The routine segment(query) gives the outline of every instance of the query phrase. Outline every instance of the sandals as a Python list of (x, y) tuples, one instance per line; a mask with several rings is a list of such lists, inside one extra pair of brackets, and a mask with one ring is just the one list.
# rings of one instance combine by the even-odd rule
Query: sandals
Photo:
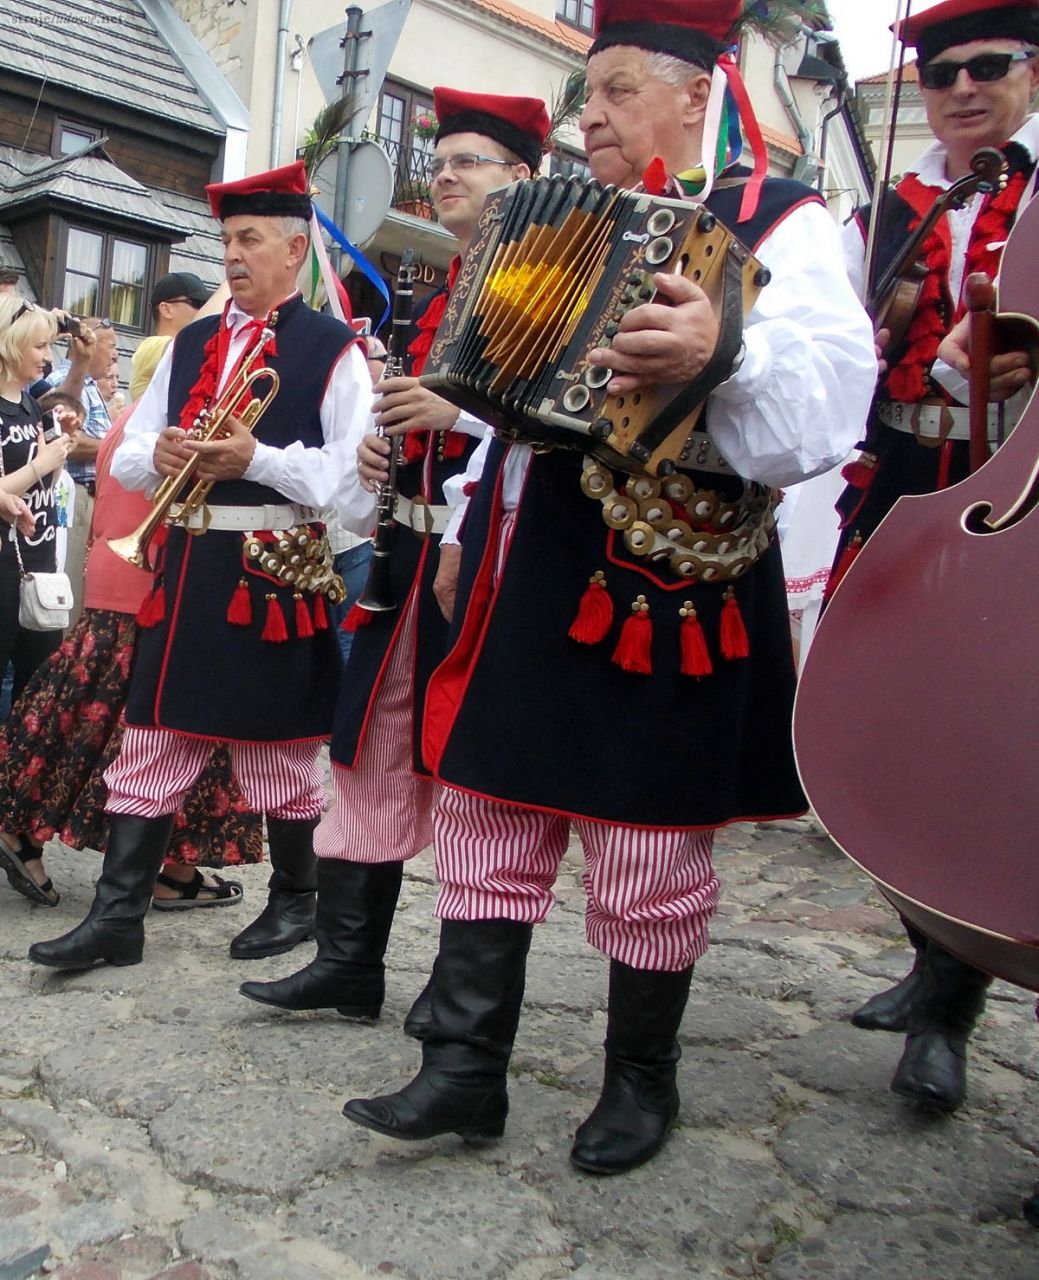
[[(220, 907), (234, 905), (242, 900), (244, 891), (241, 882), (226, 879), (213, 873), (211, 884), (197, 867), (192, 880), (185, 883), (160, 872), (155, 881), (177, 892), (177, 898), (152, 898), (152, 907), (158, 911), (172, 911), (197, 908)], [(212, 896), (200, 897), (201, 892)]]
[(0, 838), (0, 866), (6, 874), (10, 887), (30, 900), (45, 906), (56, 907), (61, 899), (49, 877), (39, 884), (30, 876), (26, 863), (42, 860), (42, 852), (35, 851), (27, 855), (26, 848), (20, 837), (16, 836), (17, 848), (12, 847), (7, 838)]

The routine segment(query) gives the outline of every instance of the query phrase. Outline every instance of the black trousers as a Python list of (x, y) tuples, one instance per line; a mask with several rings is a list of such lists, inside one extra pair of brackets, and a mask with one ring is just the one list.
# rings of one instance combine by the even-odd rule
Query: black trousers
[[(18, 625), (19, 593), (19, 580), (15, 563), (13, 574), (7, 571), (6, 564), (0, 572), (0, 682), (10, 661), (14, 669), (14, 677), (12, 698), (15, 702), (35, 671), (60, 645), (63, 635), (60, 629), (48, 631), (30, 631)], [(14, 558), (13, 550), (5, 538), (0, 556)]]

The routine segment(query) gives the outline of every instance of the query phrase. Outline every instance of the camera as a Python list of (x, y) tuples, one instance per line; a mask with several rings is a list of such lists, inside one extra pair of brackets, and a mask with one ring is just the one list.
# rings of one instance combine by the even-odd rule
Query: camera
[(82, 323), (80, 319), (74, 316), (60, 317), (57, 321), (58, 331), (61, 334), (67, 334), (73, 337), (78, 337), (82, 330)]
[(60, 425), (56, 420), (52, 410), (43, 414), (41, 421), (41, 425), (43, 432), (44, 441), (49, 443), (56, 439), (63, 433)]

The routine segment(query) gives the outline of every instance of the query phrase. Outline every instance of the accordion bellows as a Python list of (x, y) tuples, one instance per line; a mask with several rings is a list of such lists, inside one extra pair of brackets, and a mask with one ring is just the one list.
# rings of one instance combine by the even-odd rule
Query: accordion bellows
[[(689, 202), (623, 191), (591, 181), (555, 177), (518, 182), (489, 196), (433, 343), (422, 384), (516, 438), (580, 450), (631, 474), (664, 477), (691, 466), (692, 436), (710, 391), (729, 375), (742, 338), (744, 316), (768, 281), (768, 271), (708, 210)], [(588, 364), (588, 352), (610, 343), (627, 311), (656, 298), (653, 276), (660, 271), (683, 274), (704, 289), (722, 326), (716, 353), (698, 378), (687, 384), (644, 388), (623, 397), (606, 394), (611, 371)]]

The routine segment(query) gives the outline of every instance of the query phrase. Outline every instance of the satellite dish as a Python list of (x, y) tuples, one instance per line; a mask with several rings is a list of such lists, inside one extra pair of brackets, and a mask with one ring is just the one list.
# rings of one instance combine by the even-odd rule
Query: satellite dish
[[(353, 244), (361, 247), (374, 236), (382, 224), (390, 207), (394, 184), (393, 167), (383, 147), (374, 141), (362, 141), (351, 146), (348, 174), (348, 194), (345, 223), (341, 229)], [(335, 152), (319, 165), (312, 184), (319, 190), (314, 201), (329, 219), (334, 219), (335, 191), (338, 156)]]

